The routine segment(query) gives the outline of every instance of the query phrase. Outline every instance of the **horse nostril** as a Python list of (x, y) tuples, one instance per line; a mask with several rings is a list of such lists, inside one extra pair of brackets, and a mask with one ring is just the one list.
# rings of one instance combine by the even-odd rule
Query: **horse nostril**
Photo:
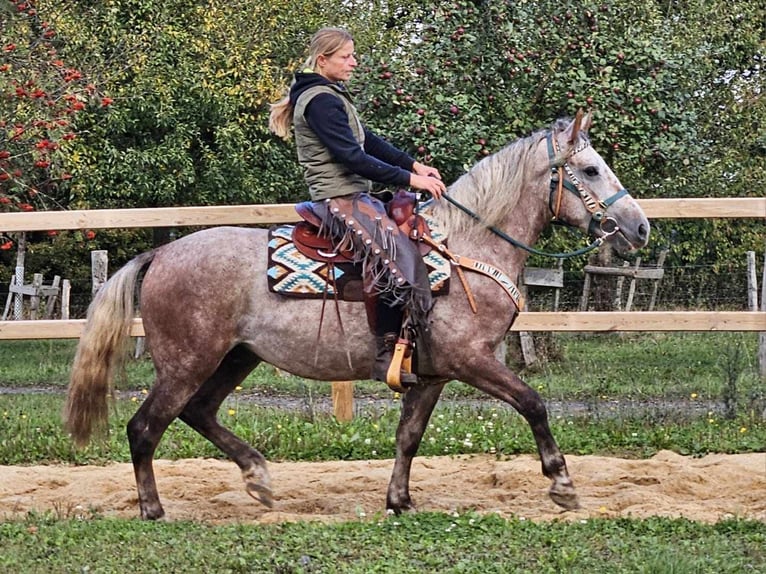
[(649, 226), (645, 224), (640, 224), (638, 230), (638, 234), (639, 238), (643, 241), (647, 240), (649, 235)]

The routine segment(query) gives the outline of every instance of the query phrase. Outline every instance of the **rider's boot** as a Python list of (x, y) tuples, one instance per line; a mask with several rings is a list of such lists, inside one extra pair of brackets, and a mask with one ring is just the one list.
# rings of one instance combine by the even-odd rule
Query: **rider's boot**
[[(367, 306), (368, 312), (372, 314), (370, 323), (374, 333), (376, 346), (375, 359), (371, 375), (372, 379), (389, 383), (387, 375), (393, 359), (401, 328), (403, 317), (403, 310), (399, 306), (391, 307), (382, 297), (378, 297)], [(414, 385), (418, 382), (416, 375), (402, 369), (399, 373), (400, 387), (406, 387)]]
[[(382, 335), (376, 335), (375, 339), (376, 345), (376, 354), (371, 376), (372, 379), (389, 383), (387, 375), (393, 359), (396, 345), (399, 339), (398, 333), (394, 332), (390, 332)], [(409, 387), (417, 384), (418, 380), (416, 375), (400, 368), (399, 377), (399, 384), (403, 387)]]

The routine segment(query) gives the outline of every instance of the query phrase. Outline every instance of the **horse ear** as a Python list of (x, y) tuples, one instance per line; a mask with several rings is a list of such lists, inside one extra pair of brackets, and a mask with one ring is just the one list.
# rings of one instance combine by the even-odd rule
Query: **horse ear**
[(590, 111), (584, 116), (581, 128), (581, 130), (587, 133), (590, 129), (592, 124), (593, 115), (591, 111)]
[(581, 127), (583, 118), (583, 111), (581, 107), (577, 113), (575, 118), (568, 128), (568, 135), (567, 140), (570, 145), (573, 145), (577, 141)]

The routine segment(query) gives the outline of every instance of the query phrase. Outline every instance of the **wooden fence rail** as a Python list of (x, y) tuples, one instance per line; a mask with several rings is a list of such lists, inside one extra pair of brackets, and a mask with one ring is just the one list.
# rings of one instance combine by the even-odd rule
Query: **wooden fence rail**
[[(530, 312), (520, 313), (510, 331), (592, 332), (631, 331), (766, 331), (766, 312), (757, 311), (671, 311), (609, 312)], [(84, 319), (72, 320), (42, 320), (0, 321), (0, 339), (64, 339), (79, 338), (85, 323)], [(130, 329), (131, 336), (144, 336), (143, 326), (140, 318), (135, 318)]]
[[(293, 204), (273, 204), (269, 205), (255, 205), (153, 208), (0, 213), (0, 232), (81, 229), (197, 226), (264, 224), (286, 223), (298, 221)], [(701, 198), (651, 199), (637, 200), (648, 218), (766, 218), (766, 198)]]

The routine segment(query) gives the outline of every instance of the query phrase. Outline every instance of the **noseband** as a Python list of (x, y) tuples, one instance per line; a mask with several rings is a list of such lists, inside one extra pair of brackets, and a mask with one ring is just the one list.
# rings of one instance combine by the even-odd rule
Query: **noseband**
[[(563, 161), (557, 160), (558, 152), (558, 145), (552, 130), (546, 137), (547, 146), (551, 172), (549, 206), (553, 215), (553, 222), (570, 225), (559, 217), (564, 188), (578, 196), (591, 215), (591, 220), (588, 227), (589, 234), (594, 235), (597, 227), (607, 237), (619, 231), (617, 223), (613, 218), (605, 217), (607, 209), (625, 195), (630, 195), (624, 187), (605, 200), (596, 200), (574, 174), (567, 160), (590, 146), (590, 142), (584, 138), (580, 144), (571, 151)], [(565, 179), (565, 173), (569, 180)]]

